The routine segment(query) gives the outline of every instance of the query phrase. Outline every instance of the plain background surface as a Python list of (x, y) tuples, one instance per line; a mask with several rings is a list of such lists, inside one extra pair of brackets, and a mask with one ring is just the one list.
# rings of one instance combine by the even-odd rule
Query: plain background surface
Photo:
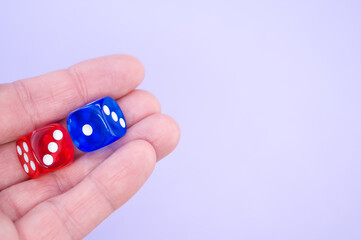
[(155, 93), (162, 104), (163, 112), (170, 114), (179, 122), (182, 132), (181, 142), (175, 152), (159, 163), (150, 179), (136, 196), (102, 223), (86, 239), (272, 239), (361, 239), (361, 110), (361, 1), (104, 1), (16, 1), (0, 2), (0, 82), (9, 82), (66, 67), (84, 59), (117, 53), (126, 53), (138, 57), (146, 67), (146, 79), (140, 87)]

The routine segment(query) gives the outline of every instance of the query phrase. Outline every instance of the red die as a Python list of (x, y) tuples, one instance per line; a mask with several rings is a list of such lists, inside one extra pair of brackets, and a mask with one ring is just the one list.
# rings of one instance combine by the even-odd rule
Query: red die
[(67, 131), (59, 124), (52, 124), (36, 130), (19, 138), (16, 143), (16, 147), (20, 162), (24, 170), (31, 178), (35, 178), (47, 172), (52, 172), (73, 162), (74, 156), (74, 152), (71, 139)]

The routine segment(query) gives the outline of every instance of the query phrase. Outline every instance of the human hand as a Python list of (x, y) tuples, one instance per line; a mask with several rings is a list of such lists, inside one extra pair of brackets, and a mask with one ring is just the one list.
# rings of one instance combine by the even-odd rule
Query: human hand
[[(156, 162), (171, 152), (178, 143), (180, 132), (177, 124), (173, 119), (160, 113), (160, 106), (156, 98), (148, 92), (134, 89), (142, 80), (145, 74), (142, 65), (133, 57), (122, 55), (114, 55), (81, 62), (65, 70), (53, 72), (37, 77), (0, 85), (0, 227), (0, 239), (80, 239), (84, 237), (102, 221), (134, 195), (150, 175)], [(73, 110), (91, 101), (105, 96), (110, 96), (117, 100), (127, 120), (128, 130), (127, 134), (115, 143), (92, 153), (83, 153), (75, 149), (75, 162), (69, 166), (36, 179), (29, 179), (21, 167), (16, 152), (15, 140), (20, 136), (47, 124), (58, 121), (65, 126), (65, 117)]]

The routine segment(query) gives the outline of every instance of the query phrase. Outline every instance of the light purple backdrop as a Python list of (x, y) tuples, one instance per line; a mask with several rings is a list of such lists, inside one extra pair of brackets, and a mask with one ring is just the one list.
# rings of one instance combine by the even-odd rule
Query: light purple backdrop
[(162, 103), (163, 111), (178, 120), (182, 130), (182, 139), (176, 151), (159, 163), (150, 179), (138, 194), (91, 233), (86, 239), (248, 239), (286, 239), (361, 239), (361, 29), (361, 1), (177, 1), (60, 1), (17, 1), (0, 2), (0, 82), (8, 82), (62, 68), (85, 59), (115, 53), (127, 53), (137, 56), (146, 66), (146, 78), (141, 87), (154, 93)]

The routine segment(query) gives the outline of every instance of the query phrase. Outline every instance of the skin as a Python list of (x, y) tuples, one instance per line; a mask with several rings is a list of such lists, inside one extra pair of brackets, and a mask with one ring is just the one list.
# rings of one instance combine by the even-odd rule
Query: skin
[[(82, 239), (108, 216), (132, 197), (140, 188), (151, 174), (156, 162), (163, 158), (175, 148), (179, 140), (180, 132), (177, 123), (170, 117), (161, 113), (160, 104), (152, 94), (142, 90), (134, 90), (144, 78), (144, 70), (142, 64), (133, 57), (125, 55), (113, 55), (85, 61), (66, 69), (53, 72), (37, 77), (0, 85), (0, 203), (0, 239)], [(49, 123), (58, 122), (64, 125), (67, 114), (89, 102), (105, 96), (109, 96), (116, 99), (123, 111), (129, 128), (126, 136), (111, 145), (92, 153), (82, 153), (77, 150), (74, 163), (53, 173), (31, 180), (20, 166), (16, 151), (15, 141), (20, 136)]]

